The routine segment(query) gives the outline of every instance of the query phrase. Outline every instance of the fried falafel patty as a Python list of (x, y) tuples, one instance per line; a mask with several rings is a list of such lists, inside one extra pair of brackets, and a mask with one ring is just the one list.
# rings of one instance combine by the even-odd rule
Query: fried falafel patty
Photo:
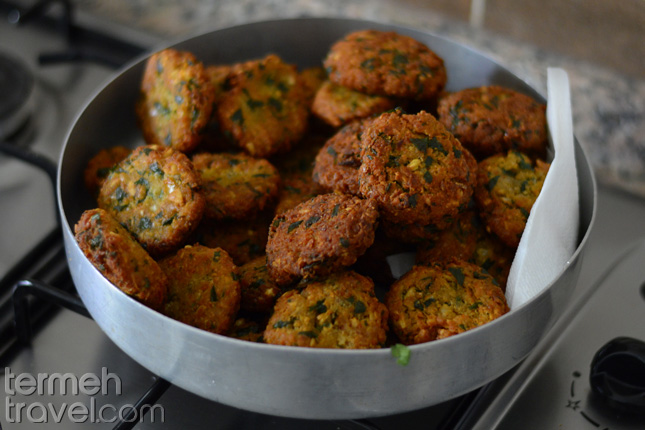
[(277, 298), (282, 292), (281, 288), (273, 282), (268, 273), (266, 262), (266, 256), (260, 256), (245, 264), (239, 268), (242, 298), (241, 303), (241, 309), (246, 311), (267, 313), (271, 311)]
[(312, 179), (311, 174), (303, 174), (293, 173), (282, 177), (282, 183), (277, 204), (275, 210), (275, 214), (280, 214), (288, 210), (292, 209), (298, 205), (326, 192), (326, 190)]
[(479, 159), (499, 153), (505, 153), (512, 148), (533, 156), (544, 157), (547, 145), (546, 106), (525, 95), (512, 90), (496, 86), (483, 87), (467, 89), (446, 95), (440, 99), (438, 106), (439, 119), (455, 136), (467, 148)]
[(405, 114), (398, 110), (393, 112), (387, 112), (372, 120), (362, 133), (361, 166), (359, 170), (360, 192), (364, 197), (377, 200), (382, 215), (388, 222), (408, 224), (432, 225), (438, 229), (447, 228), (458, 213), (466, 207), (472, 195), (476, 179), (476, 160), (431, 114), (422, 111), (413, 115)]
[(217, 107), (218, 119), (223, 131), (229, 134), (238, 145), (250, 155), (263, 158), (279, 152), (287, 151), (302, 138), (307, 129), (309, 113), (309, 106), (306, 89), (295, 66), (284, 62), (276, 55), (271, 54), (261, 60), (251, 61), (234, 65), (233, 70), (227, 80), (229, 89), (222, 94)]
[(192, 157), (194, 167), (201, 176), (203, 194), (206, 201), (205, 216), (217, 219), (245, 219), (263, 210), (272, 203), (278, 193), (280, 179), (277, 169), (267, 160), (254, 158), (244, 154), (238, 154), (222, 153), (218, 154), (206, 153), (199, 153)]
[(204, 212), (204, 199), (200, 190), (201, 181), (188, 157), (182, 153), (169, 148), (146, 146), (137, 148), (114, 168), (104, 182), (99, 194), (98, 201), (99, 207), (108, 211), (127, 228), (154, 258), (179, 248), (198, 225)]
[(471, 258), (477, 246), (477, 242), (482, 233), (485, 233), (475, 211), (471, 209), (462, 212), (458, 215), (450, 227), (444, 230), (438, 231), (419, 242), (416, 261), (425, 264), (430, 264), (455, 258), (467, 261)]
[[(202, 137), (200, 145), (193, 150), (196, 152), (235, 152), (239, 149), (236, 144), (226, 137), (222, 131), (218, 120), (217, 109), (214, 107), (208, 122), (202, 133)], [(218, 103), (222, 95), (227, 89), (227, 79), (232, 69), (231, 65), (226, 64), (224, 65), (209, 65), (204, 68), (208, 77), (214, 93), (214, 98), (213, 103), (215, 107)]]
[(323, 280), (305, 283), (302, 289), (291, 290), (282, 295), (277, 301), (274, 312), (268, 323), (264, 333), (265, 342), (272, 344), (326, 348), (342, 348), (363, 349), (380, 347), (386, 342), (388, 313), (385, 306), (377, 300), (374, 294), (374, 284), (370, 279), (351, 271), (342, 271), (334, 274)]
[(269, 228), (274, 214), (265, 212), (247, 220), (220, 220), (204, 217), (194, 233), (190, 237), (189, 242), (201, 244), (213, 248), (219, 247), (225, 250), (233, 259), (236, 265), (240, 266), (264, 254), (268, 236)]
[(506, 154), (500, 154), (492, 156), (480, 162), (478, 166), (478, 182), (474, 195), (482, 219), (488, 231), (494, 233), (509, 247), (517, 248), (532, 207), (541, 190), (550, 164), (538, 160), (534, 163), (528, 156), (512, 149)]
[(227, 85), (227, 80), (233, 69), (231, 65), (225, 64), (223, 65), (210, 65), (206, 66), (205, 70), (208, 77), (213, 87), (215, 96), (213, 101), (216, 103), (221, 99), (222, 94), (226, 92), (228, 84)]
[(220, 334), (226, 334), (232, 326), (239, 309), (241, 293), (237, 268), (228, 254), (223, 250), (219, 248), (214, 249), (199, 245), (187, 245), (176, 253), (159, 261), (159, 265), (169, 279), (168, 298), (164, 307), (164, 314), (174, 319), (204, 330)]
[(306, 68), (299, 72), (305, 91), (307, 103), (308, 107), (312, 104), (316, 94), (320, 87), (327, 79), (327, 75), (325, 69), (321, 66), (316, 66), (312, 67)]
[(515, 251), (501, 242), (494, 234), (488, 233), (478, 215), (475, 207), (471, 207), (459, 215), (451, 227), (445, 230), (436, 232), (418, 243), (416, 259), (417, 264), (431, 264), (456, 258), (476, 264), (488, 272), (497, 282), (504, 292)]
[(399, 98), (422, 100), (434, 99), (445, 86), (447, 76), (443, 60), (425, 45), (410, 37), (395, 33), (372, 30), (361, 30), (349, 34), (332, 46), (323, 63), (332, 82), (363, 93)]
[(333, 127), (339, 127), (353, 120), (364, 118), (392, 109), (397, 105), (396, 100), (388, 97), (378, 96), (361, 93), (340, 85), (335, 84), (328, 80), (321, 85), (316, 94), (311, 108), (312, 113), (329, 125)]
[(486, 232), (478, 239), (475, 251), (469, 261), (481, 267), (489, 273), (497, 282), (501, 289), (505, 292), (508, 278), (515, 254), (516, 249), (509, 247), (500, 240), (496, 235)]
[(107, 212), (102, 209), (91, 209), (84, 212), (74, 228), (75, 232), (75, 238), (82, 252), (88, 259), (108, 280), (125, 293), (146, 305), (156, 310), (160, 309), (167, 295), (168, 279), (159, 266), (123, 226)]
[(84, 173), (84, 182), (87, 189), (93, 196), (97, 195), (105, 179), (109, 174), (111, 169), (128, 156), (133, 150), (122, 146), (115, 146), (105, 149), (101, 149), (95, 156), (91, 158), (86, 167)]
[(392, 285), (386, 296), (385, 302), (389, 312), (391, 327), (403, 344), (416, 344), (444, 338), (475, 328), (495, 319), (509, 311), (504, 294), (492, 277), (478, 266), (459, 260), (452, 260), (451, 262), (434, 264), (429, 266), (416, 266)]
[(323, 194), (303, 203), (288, 211), (276, 215), (270, 228), (266, 250), (269, 275), (279, 285), (286, 285), (302, 277), (323, 276), (350, 265), (373, 243), (378, 217), (378, 213), (375, 202), (341, 194)]
[(352, 121), (340, 129), (325, 144), (316, 157), (313, 172), (313, 180), (328, 189), (347, 194), (359, 195), (359, 169), (361, 165), (361, 136), (365, 127), (370, 119)]
[(212, 85), (203, 65), (192, 53), (170, 49), (166, 49), (152, 55), (147, 61), (141, 85), (141, 96), (136, 107), (137, 116), (147, 144), (165, 145), (182, 152), (189, 152), (199, 144), (203, 131), (211, 117), (215, 94)]
[(295, 149), (290, 152), (288, 156), (274, 159), (274, 165), (279, 169), (281, 180), (281, 185), (277, 204), (274, 212), (278, 214), (293, 208), (299, 204), (326, 192), (324, 188), (313, 180), (312, 175), (316, 156), (326, 140), (326, 137), (319, 135), (311, 135), (304, 138)]

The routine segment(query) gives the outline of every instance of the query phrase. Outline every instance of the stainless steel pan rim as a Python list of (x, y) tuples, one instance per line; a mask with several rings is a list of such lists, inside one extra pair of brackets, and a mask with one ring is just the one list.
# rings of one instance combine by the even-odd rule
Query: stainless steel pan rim
[[(567, 266), (553, 283), (529, 302), (487, 325), (450, 338), (409, 347), (411, 356), (408, 366), (398, 365), (389, 349), (371, 350), (332, 350), (276, 346), (242, 341), (202, 331), (166, 317), (131, 299), (107, 281), (85, 258), (74, 240), (72, 227), (82, 211), (94, 206), (82, 185), (82, 171), (86, 162), (98, 149), (119, 143), (134, 145), (142, 142), (131, 111), (125, 108), (135, 100), (145, 57), (141, 57), (122, 70), (92, 97), (71, 127), (59, 162), (58, 193), (65, 245), (71, 272), (81, 298), (100, 327), (121, 349), (146, 368), (180, 387), (209, 399), (251, 411), (298, 418), (333, 419), (361, 418), (404, 412), (443, 402), (481, 386), (505, 373), (525, 357), (561, 312), (575, 284), (585, 244), (595, 217), (595, 182), (588, 162), (580, 146), (575, 143), (581, 193), (581, 239), (576, 252)], [(422, 40), (446, 60), (450, 89), (498, 82), (543, 99), (538, 93), (498, 64), (469, 48), (429, 33), (402, 27), (366, 21), (334, 18), (308, 18), (257, 22), (214, 31), (190, 38), (171, 46), (192, 51), (207, 62), (244, 60), (275, 52), (302, 66), (318, 65), (330, 43), (348, 32), (363, 28), (373, 28), (397, 31)]]

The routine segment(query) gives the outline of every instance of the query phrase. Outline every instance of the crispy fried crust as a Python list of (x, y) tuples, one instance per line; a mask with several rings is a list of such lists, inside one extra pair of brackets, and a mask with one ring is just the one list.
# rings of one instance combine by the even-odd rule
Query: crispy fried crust
[(406, 344), (416, 344), (443, 338), (457, 334), (484, 324), (495, 319), (509, 311), (503, 292), (495, 283), (493, 278), (478, 266), (459, 260), (453, 260), (446, 263), (440, 263), (429, 266), (416, 266), (392, 285), (386, 296), (385, 302), (389, 311), (391, 327), (401, 341)]
[(432, 225), (438, 229), (445, 229), (457, 214), (466, 207), (471, 198), (476, 178), (476, 160), (431, 114), (422, 111), (414, 115), (404, 114), (400, 111), (385, 112), (370, 122), (362, 134), (361, 166), (359, 170), (360, 192), (364, 197), (376, 199), (382, 216), (389, 222), (407, 224)]
[(482, 87), (467, 89), (449, 94), (440, 99), (438, 107), (439, 119), (455, 136), (467, 148), (479, 159), (499, 153), (505, 153), (512, 148), (536, 157), (544, 157), (547, 144), (546, 106), (521, 93), (497, 86)]
[(112, 283), (125, 293), (153, 309), (160, 310), (167, 294), (168, 280), (158, 265), (125, 228), (107, 212), (101, 209), (92, 209), (84, 212), (75, 227), (75, 238), (81, 250), (91, 263)]
[(313, 66), (315, 67), (304, 68), (300, 73), (301, 80), (303, 84), (305, 91), (307, 103), (308, 107), (312, 105), (315, 96), (323, 82), (327, 80), (326, 70), (321, 66)]
[(189, 152), (199, 144), (203, 131), (210, 119), (215, 95), (213, 87), (202, 63), (191, 53), (170, 49), (166, 49), (152, 55), (147, 61), (141, 85), (141, 96), (136, 108), (138, 120), (147, 143), (168, 146), (183, 152)]
[(280, 179), (277, 169), (268, 161), (264, 159), (257, 159), (244, 154), (237, 154), (223, 153), (219, 154), (205, 153), (199, 153), (192, 157), (193, 165), (201, 177), (203, 193), (206, 201), (205, 216), (217, 219), (243, 219), (252, 216), (268, 207), (278, 195)]
[(478, 183), (474, 195), (481, 217), (488, 231), (494, 233), (508, 246), (513, 248), (517, 247), (523, 232), (532, 207), (540, 192), (550, 165), (539, 160), (535, 163), (527, 156), (517, 151), (512, 150), (505, 154), (500, 154), (492, 156), (480, 162), (478, 168)]
[(266, 249), (269, 274), (278, 285), (286, 285), (302, 277), (323, 276), (353, 264), (374, 241), (374, 235), (377, 225), (378, 214), (375, 202), (348, 195), (336, 194), (323, 194), (301, 204), (290, 210), (276, 216), (271, 226)]
[(212, 248), (221, 247), (232, 257), (236, 265), (240, 266), (264, 254), (268, 236), (269, 228), (273, 218), (272, 213), (262, 213), (248, 220), (217, 220), (205, 217), (189, 240), (192, 243), (199, 243)]
[(370, 279), (350, 271), (344, 271), (332, 275), (325, 279), (305, 284), (303, 289), (289, 291), (279, 298), (273, 314), (268, 323), (264, 333), (265, 342), (273, 344), (325, 348), (353, 348), (357, 349), (378, 348), (385, 342), (387, 330), (387, 308), (374, 297), (374, 286)]
[(451, 226), (445, 230), (438, 231), (419, 242), (417, 257), (417, 262), (430, 264), (455, 258), (468, 261), (475, 251), (479, 237), (484, 233), (483, 227), (477, 218), (477, 213), (473, 210), (465, 210), (457, 216)]
[(164, 307), (164, 313), (169, 317), (201, 329), (221, 334), (227, 333), (231, 327), (239, 309), (241, 293), (237, 268), (226, 252), (219, 248), (212, 249), (199, 245), (192, 246), (188, 245), (173, 255), (163, 259), (158, 263), (169, 279), (168, 299)]
[(350, 34), (333, 45), (324, 61), (324, 65), (332, 82), (365, 93), (400, 98), (423, 100), (434, 99), (444, 87), (447, 79), (443, 60), (423, 44), (409, 37), (393, 32), (386, 32), (374, 30), (361, 30)]
[(333, 127), (339, 127), (351, 121), (368, 117), (394, 108), (397, 104), (396, 100), (388, 97), (371, 95), (364, 94), (333, 83), (327, 79), (321, 86), (317, 92), (313, 101), (312, 108), (312, 113), (329, 125)]
[[(234, 152), (239, 150), (238, 146), (225, 136), (221, 129), (217, 115), (217, 109), (213, 107), (209, 120), (202, 133), (200, 145), (193, 150), (196, 152)], [(209, 65), (205, 67), (206, 74), (210, 81), (214, 94), (214, 107), (218, 104), (222, 96), (228, 89), (228, 77), (232, 70), (232, 65), (224, 64), (226, 65)]]
[(223, 93), (218, 103), (217, 112), (220, 126), (245, 152), (256, 157), (267, 157), (275, 153), (287, 151), (302, 138), (307, 129), (309, 109), (305, 87), (295, 66), (285, 63), (277, 55), (269, 55), (261, 60), (251, 61), (234, 65), (233, 70), (228, 79), (229, 90)]
[(204, 199), (200, 190), (200, 179), (191, 162), (185, 155), (172, 149), (146, 146), (137, 148), (114, 168), (106, 179), (100, 191), (98, 200), (99, 206), (109, 212), (130, 231), (151, 255), (157, 257), (178, 249), (197, 226), (204, 212)]
[(319, 135), (307, 136), (299, 143), (297, 147), (286, 156), (274, 158), (274, 162), (280, 173), (281, 179), (281, 185), (277, 204), (274, 212), (278, 214), (290, 209), (318, 195), (326, 192), (325, 188), (315, 182), (312, 178), (315, 157), (327, 138)]
[(282, 292), (281, 288), (274, 283), (269, 276), (266, 265), (266, 256), (260, 256), (240, 267), (240, 280), (242, 295), (241, 309), (245, 311), (267, 313), (271, 312), (277, 298)]
[(500, 287), (504, 290), (514, 255), (515, 249), (505, 245), (494, 235), (487, 232), (479, 217), (473, 201), (473, 206), (459, 215), (448, 229), (435, 232), (429, 235), (418, 243), (416, 259), (417, 264), (431, 265), (438, 262), (447, 261), (455, 258), (476, 264), (488, 272), (496, 280)]
[(327, 141), (316, 157), (313, 172), (313, 180), (327, 189), (348, 194), (359, 195), (359, 169), (361, 165), (361, 138), (365, 125), (371, 120), (367, 119), (354, 121), (344, 126), (333, 136)]
[(115, 146), (110, 148), (100, 150), (88, 163), (84, 172), (84, 179), (85, 185), (88, 190), (93, 196), (97, 195), (103, 183), (113, 167), (128, 156), (133, 150), (122, 146)]

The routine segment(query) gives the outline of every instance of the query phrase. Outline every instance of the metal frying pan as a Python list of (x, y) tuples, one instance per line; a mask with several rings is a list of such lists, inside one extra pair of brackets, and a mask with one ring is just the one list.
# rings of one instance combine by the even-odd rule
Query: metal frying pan
[[(571, 261), (551, 285), (531, 301), (489, 324), (450, 338), (410, 347), (411, 357), (408, 366), (399, 365), (389, 350), (331, 350), (258, 344), (229, 338), (197, 329), (163, 316), (128, 297), (104, 278), (84, 256), (74, 240), (73, 227), (84, 210), (96, 206), (83, 187), (82, 175), (87, 161), (101, 149), (118, 144), (135, 146), (144, 143), (136, 125), (133, 107), (137, 96), (145, 59), (141, 58), (120, 72), (91, 99), (70, 130), (59, 164), (58, 193), (66, 250), (72, 275), (80, 296), (98, 325), (121, 349), (146, 368), (182, 388), (214, 401), (257, 412), (298, 418), (333, 419), (359, 418), (404, 412), (440, 403), (473, 390), (500, 376), (526, 357), (563, 309), (576, 281), (585, 244), (594, 220), (596, 194), (594, 178), (584, 153), (576, 142), (576, 157), (580, 194), (580, 222), (579, 245)], [(302, 67), (320, 65), (331, 44), (349, 32), (366, 28), (393, 30), (424, 42), (445, 60), (450, 90), (489, 84), (499, 84), (524, 92), (542, 101), (542, 97), (509, 71), (473, 50), (437, 36), (406, 28), (356, 20), (311, 18), (260, 22), (210, 32), (175, 44), (175, 48), (190, 51), (207, 64), (227, 63), (262, 57), (271, 51)]]

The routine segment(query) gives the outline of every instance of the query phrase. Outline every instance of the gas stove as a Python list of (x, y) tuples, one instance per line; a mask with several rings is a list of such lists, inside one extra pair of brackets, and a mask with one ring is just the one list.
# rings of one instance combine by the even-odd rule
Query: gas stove
[[(56, 225), (55, 203), (51, 185), (57, 160), (67, 129), (80, 109), (99, 84), (109, 78), (117, 66), (143, 51), (143, 48), (120, 42), (107, 40), (75, 27), (60, 28), (61, 16), (24, 14), (20, 24), (12, 24), (8, 21), (18, 19), (17, 6), (3, 1), (0, 5), (0, 90), (0, 139), (5, 150), (0, 153), (0, 198), (3, 203), (0, 207), (0, 235), (3, 244), (0, 248), (0, 278), (11, 267), (48, 232)], [(10, 152), (28, 159), (32, 163), (24, 163), (1, 153)], [(110, 45), (118, 48), (107, 53)]]
[[(445, 403), (409, 413), (372, 419), (334, 422), (301, 420), (257, 414), (208, 401), (174, 386), (146, 370), (116, 347), (91, 319), (75, 292), (68, 270), (57, 220), (52, 182), (66, 131), (91, 95), (126, 62), (152, 48), (156, 40), (111, 30), (95, 18), (68, 25), (67, 8), (53, 9), (43, 17), (15, 13), (16, 4), (0, 1), (0, 82), (1, 97), (17, 104), (0, 107), (0, 114), (11, 113), (6, 120), (1, 115), (0, 196), (0, 358), (5, 369), (3, 380), (4, 392), (0, 428), (40, 428), (45, 420), (47, 428), (71, 428), (78, 424), (117, 429), (137, 428), (298, 429), (470, 429), (553, 428), (631, 430), (645, 426), (645, 416), (619, 409), (593, 395), (590, 383), (590, 364), (599, 348), (619, 336), (645, 341), (645, 270), (641, 262), (645, 257), (645, 201), (600, 187), (596, 220), (573, 303), (532, 354), (516, 368), (481, 389)], [(638, 390), (644, 379), (645, 361), (630, 368)], [(24, 94), (15, 98), (3, 95), (9, 90)], [(10, 24), (21, 15), (22, 25)]]

